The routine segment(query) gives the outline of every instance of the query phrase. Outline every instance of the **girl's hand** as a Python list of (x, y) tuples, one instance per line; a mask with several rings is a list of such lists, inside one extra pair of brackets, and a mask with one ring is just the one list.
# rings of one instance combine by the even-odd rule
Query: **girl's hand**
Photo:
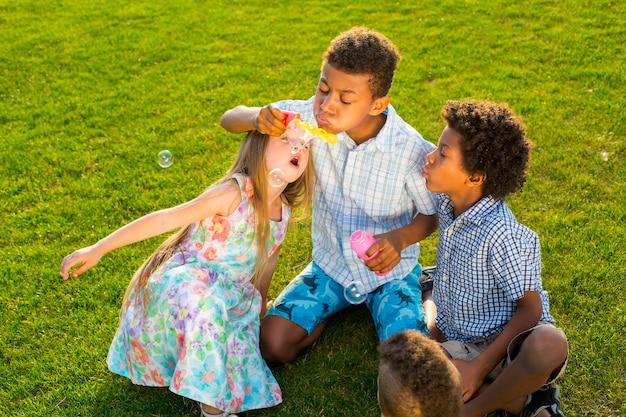
[(80, 267), (73, 271), (72, 276), (76, 277), (97, 264), (103, 255), (96, 250), (95, 245), (94, 245), (77, 250), (64, 258), (61, 264), (60, 273), (64, 280), (69, 279), (69, 271), (76, 266)]

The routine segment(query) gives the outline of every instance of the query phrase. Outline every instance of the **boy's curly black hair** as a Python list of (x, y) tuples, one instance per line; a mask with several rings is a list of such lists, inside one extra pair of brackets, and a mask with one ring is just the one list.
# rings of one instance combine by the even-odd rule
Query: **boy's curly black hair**
[(495, 199), (502, 199), (512, 193), (522, 190), (525, 183), (532, 145), (525, 136), (525, 129), (521, 121), (506, 104), (500, 104), (479, 100), (464, 101), (448, 101), (442, 111), (442, 115), (448, 126), (458, 132), (463, 138), (460, 143), (464, 167), (470, 174), (483, 174), (485, 178), (483, 185), (483, 196), (490, 196)]
[(323, 66), (326, 62), (337, 69), (350, 74), (363, 74), (370, 75), (369, 86), (374, 99), (386, 96), (390, 90), (395, 70), (401, 57), (395, 45), (386, 37), (380, 33), (363, 27), (353, 27), (334, 38), (323, 55)]
[(378, 346), (379, 356), (378, 399), (381, 410), (385, 417), (453, 417), (460, 416), (462, 401), (462, 392), (460, 375), (439, 344), (415, 330), (407, 330), (393, 334)]

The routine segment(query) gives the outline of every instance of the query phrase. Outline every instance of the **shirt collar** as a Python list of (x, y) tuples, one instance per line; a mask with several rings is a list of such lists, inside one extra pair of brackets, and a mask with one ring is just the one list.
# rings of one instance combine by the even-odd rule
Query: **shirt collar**
[(393, 132), (393, 125), (394, 121), (397, 117), (397, 113), (390, 103), (383, 112), (386, 117), (385, 123), (375, 138), (374, 137), (376, 145), (381, 152), (386, 153), (391, 153), (397, 144)]
[[(376, 146), (382, 153), (392, 153), (397, 144), (397, 143), (394, 137), (393, 120), (397, 119), (397, 113), (390, 103), (383, 112), (387, 119), (378, 134), (360, 145), (364, 148), (371, 146)], [(350, 137), (347, 133), (343, 132), (338, 135), (338, 137), (344, 137), (344, 139), (349, 139), (349, 143), (355, 146), (355, 142)]]
[(449, 216), (451, 222), (463, 220), (480, 225), (484, 220), (493, 211), (503, 202), (500, 200), (496, 200), (491, 197), (483, 197), (471, 207), (457, 218), (453, 220), (453, 206), (451, 201), (447, 195), (442, 195), (442, 199), (441, 206), (442, 212)]

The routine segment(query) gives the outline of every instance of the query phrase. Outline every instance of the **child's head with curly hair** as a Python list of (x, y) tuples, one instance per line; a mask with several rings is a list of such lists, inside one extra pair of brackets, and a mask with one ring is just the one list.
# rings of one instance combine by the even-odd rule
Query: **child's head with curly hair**
[(463, 166), (468, 173), (482, 177), (482, 194), (497, 199), (502, 199), (512, 193), (522, 190), (527, 178), (526, 176), (529, 163), (531, 143), (527, 139), (525, 135), (525, 129), (521, 121), (506, 104), (500, 104), (479, 100), (464, 101), (448, 101), (442, 111), (442, 115), (448, 126), (461, 136), (460, 145)]
[(415, 330), (407, 330), (393, 335), (381, 343), (378, 349), (379, 355), (378, 399), (383, 417), (459, 417), (462, 403), (462, 393), (460, 375), (439, 344)]
[(386, 37), (380, 33), (363, 27), (355, 27), (340, 34), (332, 40), (329, 46), (323, 55), (322, 69), (326, 63), (337, 69), (348, 74), (369, 75), (369, 86), (374, 99), (386, 96), (390, 90), (395, 70), (401, 57), (395, 45)]

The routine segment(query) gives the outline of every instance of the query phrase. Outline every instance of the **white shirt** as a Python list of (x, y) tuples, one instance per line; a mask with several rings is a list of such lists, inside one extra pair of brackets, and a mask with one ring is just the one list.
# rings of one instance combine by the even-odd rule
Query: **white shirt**
[[(351, 234), (358, 229), (367, 231), (373, 235), (387, 232), (408, 225), (418, 213), (429, 215), (436, 213), (436, 195), (427, 190), (421, 171), (426, 155), (436, 147), (423, 139), (419, 133), (399, 117), (391, 105), (386, 111), (387, 121), (376, 137), (358, 145), (345, 133), (337, 134), (337, 143), (330, 144), (323, 140), (316, 140), (311, 146), (316, 175), (316, 185), (313, 197), (312, 234), (313, 246), (313, 261), (337, 282), (345, 287), (353, 280), (362, 281), (368, 292), (393, 279), (401, 279), (416, 267), (419, 254), (419, 242), (402, 250), (400, 263), (386, 276), (380, 277), (370, 271), (351, 249), (349, 242)], [(313, 113), (314, 96), (308, 100), (288, 100), (275, 103), (280, 109), (299, 112), (303, 121), (316, 125)]]

